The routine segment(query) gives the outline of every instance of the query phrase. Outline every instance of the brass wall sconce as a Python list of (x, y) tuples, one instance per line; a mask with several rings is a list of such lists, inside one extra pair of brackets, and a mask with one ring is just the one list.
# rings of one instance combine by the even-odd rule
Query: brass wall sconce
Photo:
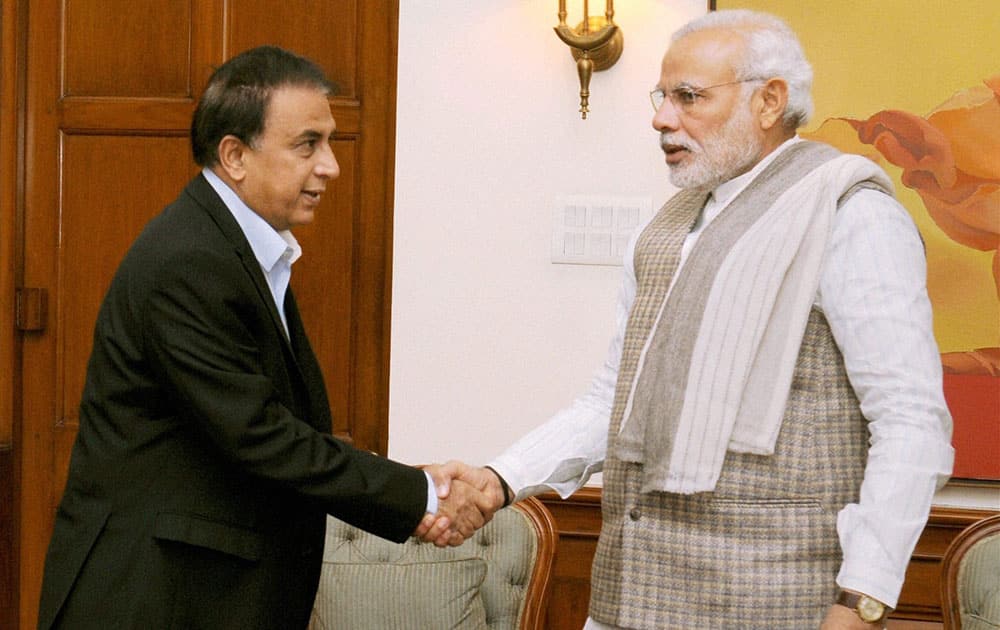
[(584, 20), (573, 29), (566, 25), (566, 0), (559, 0), (559, 23), (554, 29), (558, 37), (571, 48), (571, 53), (576, 61), (580, 84), (580, 110), (582, 119), (586, 119), (589, 108), (589, 84), (593, 72), (604, 70), (613, 66), (620, 57), (623, 49), (623, 34), (613, 20), (614, 13), (613, 0), (605, 0), (605, 16), (589, 16), (589, 0), (583, 2)]

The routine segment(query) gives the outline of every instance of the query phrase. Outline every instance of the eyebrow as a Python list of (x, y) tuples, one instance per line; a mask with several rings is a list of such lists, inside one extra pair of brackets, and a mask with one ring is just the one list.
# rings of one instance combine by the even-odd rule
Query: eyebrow
[[(316, 140), (323, 140), (325, 136), (319, 131), (312, 129), (307, 129), (293, 138), (293, 144), (297, 144), (305, 141)], [(332, 138), (335, 132), (335, 129), (331, 131), (329, 138)]]
[(669, 87), (664, 87), (657, 83), (654, 88), (665, 93), (674, 92), (680, 90), (687, 90), (698, 91), (702, 89), (702, 88), (687, 81), (681, 81)]
[(669, 91), (684, 90), (690, 90), (697, 91), (703, 88), (699, 86), (686, 81), (682, 81), (677, 83), (669, 89)]

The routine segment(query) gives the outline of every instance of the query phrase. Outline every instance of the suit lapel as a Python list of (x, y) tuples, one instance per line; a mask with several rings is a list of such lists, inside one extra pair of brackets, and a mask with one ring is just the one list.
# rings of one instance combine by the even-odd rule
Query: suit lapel
[(313, 352), (304, 328), (291, 287), (286, 292), (284, 308), (288, 324), (288, 330), (296, 365), (305, 384), (305, 393), (309, 402), (308, 421), (317, 429), (328, 433), (332, 430), (329, 403), (321, 368)]
[(307, 405), (303, 419), (319, 430), (329, 432), (331, 428), (329, 405), (321, 370), (310, 345), (290, 286), (286, 292), (284, 308), (288, 328), (286, 332), (262, 269), (238, 223), (213, 188), (203, 176), (199, 175), (191, 182), (186, 190), (207, 212), (231, 244), (253, 282), (262, 303), (269, 313), (277, 334), (281, 337), (285, 354), (285, 363), (294, 382), (296, 404)]
[[(259, 262), (253, 252), (246, 237), (230, 211), (203, 175), (199, 174), (189, 185), (185, 192), (193, 197), (207, 212), (225, 236), (233, 246), (236, 253), (240, 258), (245, 270), (251, 278), (262, 302), (269, 313), (276, 329), (287, 344), (289, 340), (269, 287)], [(287, 350), (292, 351), (291, 345), (286, 345)]]

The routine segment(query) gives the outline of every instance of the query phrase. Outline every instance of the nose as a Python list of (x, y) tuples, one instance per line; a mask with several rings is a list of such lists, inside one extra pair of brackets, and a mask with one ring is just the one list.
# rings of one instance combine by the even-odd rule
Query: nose
[(655, 130), (659, 132), (679, 130), (680, 124), (680, 119), (676, 108), (670, 98), (665, 98), (657, 111), (656, 111), (652, 120), (652, 125)]
[(324, 143), (318, 160), (316, 164), (315, 172), (318, 177), (329, 180), (336, 179), (340, 173), (339, 164), (333, 152), (332, 148), (329, 144)]

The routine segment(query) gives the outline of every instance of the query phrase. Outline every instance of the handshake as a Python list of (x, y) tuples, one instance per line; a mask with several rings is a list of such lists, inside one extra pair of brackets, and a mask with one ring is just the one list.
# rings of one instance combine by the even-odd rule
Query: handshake
[(426, 514), (412, 535), (426, 542), (431, 542), (440, 547), (449, 546), (458, 546), (492, 519), (495, 512), (510, 503), (513, 498), (499, 475), (490, 468), (470, 466), (455, 460), (442, 464), (435, 464), (422, 467), (433, 479), (438, 498), (438, 509), (436, 514)]

